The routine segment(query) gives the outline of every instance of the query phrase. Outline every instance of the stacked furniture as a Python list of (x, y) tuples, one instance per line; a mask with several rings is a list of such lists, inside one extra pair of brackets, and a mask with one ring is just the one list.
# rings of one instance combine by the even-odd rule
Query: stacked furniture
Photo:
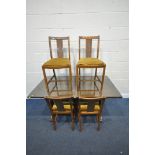
[[(42, 65), (43, 74), (45, 83), (46, 90), (48, 94), (49, 95), (44, 97), (46, 101), (51, 112), (53, 126), (55, 130), (56, 128), (56, 119), (58, 115), (70, 115), (71, 117), (71, 126), (73, 130), (74, 128), (74, 120), (77, 113), (78, 118), (79, 126), (80, 131), (82, 131), (82, 116), (85, 115), (95, 115), (96, 117), (97, 125), (98, 123), (97, 130), (101, 129), (100, 128), (100, 123), (104, 100), (105, 99), (103, 95), (103, 86), (105, 74), (106, 65), (103, 61), (99, 59), (99, 50), (100, 36), (79, 36), (79, 60), (76, 66), (76, 89), (78, 96), (76, 99), (73, 99), (72, 92), (72, 75), (70, 59), (70, 41), (69, 37), (49, 37), (49, 44), (51, 59), (46, 62)], [(64, 68), (69, 69), (69, 87), (70, 95), (62, 95), (62, 94), (58, 87), (58, 82), (66, 82), (63, 80), (58, 80), (56, 74), (55, 69), (66, 69)], [(83, 90), (81, 90), (81, 81), (84, 83), (88, 82), (92, 82), (94, 85), (96, 87), (92, 90), (84, 90), (88, 92), (94, 91), (93, 92), (97, 91), (96, 90), (99, 92), (97, 96), (95, 94), (89, 93), (92, 95), (82, 95)], [(95, 74), (93, 78), (89, 79), (82, 79), (81, 75), (81, 71), (82, 67), (84, 69), (90, 68), (91, 69), (95, 69)], [(55, 40), (57, 45), (57, 58), (53, 58), (53, 52), (51, 42), (51, 41)], [(65, 58), (63, 53), (64, 53), (63, 43), (64, 39), (68, 41), (68, 56), (69, 57)], [(81, 57), (81, 40), (85, 40), (85, 57)], [(53, 76), (49, 79), (47, 78), (45, 70), (47, 69), (52, 69), (53, 71)], [(97, 41), (96, 51), (97, 51), (96, 55), (97, 56), (93, 57), (93, 50), (92, 44), (94, 40)], [(51, 91), (50, 89), (49, 91), (49, 83), (51, 82), (55, 82), (54, 86)], [(97, 75), (97, 71), (98, 69), (102, 69), (102, 73), (101, 78)], [(56, 87), (58, 94), (58, 95), (53, 97), (52, 92)], [(100, 87), (97, 86), (96, 82), (100, 83)]]

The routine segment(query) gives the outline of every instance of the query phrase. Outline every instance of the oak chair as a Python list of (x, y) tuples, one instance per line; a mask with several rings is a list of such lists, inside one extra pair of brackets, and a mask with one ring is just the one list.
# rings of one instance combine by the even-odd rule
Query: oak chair
[(47, 103), (51, 113), (52, 119), (53, 129), (56, 130), (56, 124), (57, 116), (60, 115), (70, 115), (71, 117), (71, 127), (73, 131), (74, 129), (74, 111), (72, 97), (60, 97), (54, 98), (52, 97), (51, 99), (51, 96), (48, 96), (44, 97)]
[[(105, 73), (106, 65), (104, 62), (99, 59), (98, 60), (99, 54), (99, 50), (100, 36), (79, 36), (79, 60), (76, 66), (76, 81), (77, 91), (81, 90), (80, 89), (80, 82), (83, 81), (85, 82), (90, 81), (94, 82), (94, 84), (100, 92), (101, 93), (103, 89), (103, 85)], [(95, 70), (95, 74), (94, 79), (88, 80), (82, 80), (80, 77), (80, 69), (83, 68), (94, 68)], [(93, 52), (92, 46), (92, 42), (95, 40), (97, 40), (97, 44), (96, 51), (97, 49), (97, 54), (95, 58), (92, 57), (92, 50)], [(85, 40), (85, 51), (86, 53), (85, 58), (81, 58), (81, 40)], [(97, 70), (98, 68), (102, 68), (103, 70), (102, 77), (101, 80), (97, 74)], [(99, 89), (96, 84), (97, 80), (101, 85), (100, 89)]]
[(97, 130), (100, 130), (100, 120), (102, 115), (103, 105), (105, 98), (103, 97), (79, 97), (78, 102), (78, 114), (79, 128), (81, 132), (82, 130), (82, 121), (81, 116), (84, 115), (96, 115), (97, 125), (98, 123)]
[[(49, 96), (53, 89), (57, 87), (57, 82), (62, 82), (67, 80), (58, 80), (56, 76), (55, 69), (69, 69), (69, 89), (72, 90), (72, 75), (70, 59), (70, 38), (68, 37), (53, 37), (49, 36), (48, 38), (49, 42), (50, 54), (51, 59), (46, 62), (42, 65), (42, 69), (45, 83), (46, 89)], [(52, 43), (50, 42), (55, 41), (56, 41), (57, 47), (57, 58), (54, 58), (53, 56)], [(64, 52), (63, 43), (66, 40), (68, 43), (68, 58), (65, 58), (64, 56)], [(53, 76), (48, 80), (46, 75), (46, 71), (45, 70), (47, 69), (52, 69), (53, 71)], [(55, 82), (55, 86), (52, 89), (52, 90), (49, 90), (49, 83), (51, 82)], [(54, 78), (55, 80), (52, 79)]]

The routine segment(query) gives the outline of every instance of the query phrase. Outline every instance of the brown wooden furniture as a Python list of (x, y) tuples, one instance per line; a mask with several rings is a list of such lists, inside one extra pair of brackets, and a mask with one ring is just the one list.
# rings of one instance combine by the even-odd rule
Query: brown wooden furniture
[[(49, 36), (49, 43), (50, 53), (51, 59), (46, 62), (42, 65), (42, 68), (45, 84), (48, 95), (50, 95), (52, 91), (53, 90), (49, 90), (49, 86), (50, 82), (55, 82), (55, 86), (51, 89), (53, 89), (57, 87), (57, 82), (61, 82), (65, 81), (66, 83), (66, 80), (57, 80), (56, 73), (55, 74), (55, 69), (69, 69), (69, 77), (68, 82), (69, 80), (69, 87), (71, 91), (72, 89), (72, 75), (70, 59), (70, 38), (68, 37), (53, 37)], [(55, 41), (56, 41), (57, 47), (57, 58), (53, 58), (53, 56), (52, 43), (50, 42)], [(64, 53), (63, 42), (66, 41), (68, 42), (68, 57), (66, 58), (64, 57)], [(52, 69), (53, 71), (53, 75), (48, 81), (45, 70), (47, 69)], [(55, 80), (52, 79), (54, 78)]]
[(85, 97), (79, 96), (78, 103), (78, 114), (79, 128), (81, 132), (82, 130), (82, 119), (81, 119), (82, 117), (80, 116), (85, 115), (96, 115), (96, 119), (98, 124), (97, 129), (98, 130), (100, 130), (100, 120), (102, 113), (103, 108), (103, 104), (102, 103), (105, 98), (103, 97)]
[(72, 97), (56, 97), (54, 98), (50, 96), (46, 96), (48, 97), (45, 97), (45, 99), (51, 112), (53, 127), (55, 131), (56, 129), (56, 120), (58, 115), (70, 115), (71, 117), (71, 127), (73, 131), (74, 129), (74, 113), (73, 102)]
[[(105, 76), (103, 90), (101, 95), (103, 95), (107, 98), (122, 98), (121, 94), (112, 82), (108, 76)], [(27, 97), (28, 98), (44, 98), (44, 96), (48, 96), (45, 86), (45, 84), (44, 79), (40, 81), (36, 86), (30, 93)], [(52, 91), (53, 92), (49, 95), (55, 97), (59, 95), (71, 95), (73, 92), (73, 97), (76, 98), (77, 98), (76, 78), (76, 77), (77, 76), (72, 76), (73, 86), (72, 91), (59, 91), (59, 93), (57, 93), (56, 89)], [(64, 83), (58, 83), (62, 85), (58, 85), (58, 90), (64, 90), (69, 87), (67, 82), (62, 82)], [(88, 82), (82, 83), (85, 83), (80, 86), (84, 88), (85, 89), (94, 89), (94, 86), (89, 84)], [(57, 76), (57, 79), (64, 80), (64, 79), (68, 79), (68, 76)], [(94, 78), (94, 76), (90, 77), (92, 76), (86, 77), (88, 76), (80, 77), (83, 79), (89, 79)], [(48, 88), (52, 89), (54, 85), (54, 83), (50, 83), (52, 84), (48, 86), (50, 87)], [(89, 94), (90, 92), (86, 90), (87, 91), (81, 93)], [(98, 91), (94, 91), (96, 92), (95, 96), (98, 96)], [(46, 77), (49, 79), (50, 79), (50, 77)], [(100, 85), (100, 83), (97, 84)], [(101, 78), (100, 76), (99, 78)]]
[[(77, 91), (81, 90), (80, 89), (80, 85), (81, 81), (86, 82), (94, 82), (94, 83), (96, 87), (100, 92), (100, 94), (102, 94), (104, 78), (105, 74), (106, 64), (102, 61), (98, 59), (99, 55), (99, 50), (100, 36), (79, 36), (79, 60), (76, 66), (76, 81)], [(95, 75), (93, 79), (87, 80), (82, 80), (80, 76), (80, 69), (83, 68), (94, 68), (95, 70)], [(92, 42), (95, 40), (97, 40), (97, 55), (94, 59), (92, 56), (92, 50), (93, 52), (92, 46)], [(81, 40), (85, 40), (85, 43), (86, 47), (85, 45), (86, 58), (81, 58)], [(97, 77), (97, 70), (98, 68), (102, 68), (103, 70), (102, 78), (100, 79), (98, 75)], [(101, 85), (100, 89), (97, 87), (96, 82), (99, 82)]]

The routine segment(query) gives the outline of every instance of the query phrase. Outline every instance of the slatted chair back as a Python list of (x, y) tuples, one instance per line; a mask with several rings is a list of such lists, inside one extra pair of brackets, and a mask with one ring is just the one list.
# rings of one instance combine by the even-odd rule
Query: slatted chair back
[(81, 57), (81, 40), (85, 40), (85, 45), (86, 53), (86, 57), (92, 57), (92, 44), (93, 40), (97, 40), (97, 48), (96, 46), (97, 50), (97, 56), (96, 56), (98, 59), (99, 55), (99, 50), (100, 36), (79, 36), (79, 60)]
[(50, 54), (51, 58), (53, 58), (53, 54), (52, 43), (51, 44), (52, 40), (54, 41), (55, 39), (57, 46), (57, 54), (58, 58), (63, 58), (64, 57), (63, 44), (63, 43), (66, 39), (68, 42), (68, 56), (70, 61), (70, 38), (68, 37), (54, 37), (50, 36), (48, 37), (49, 41)]

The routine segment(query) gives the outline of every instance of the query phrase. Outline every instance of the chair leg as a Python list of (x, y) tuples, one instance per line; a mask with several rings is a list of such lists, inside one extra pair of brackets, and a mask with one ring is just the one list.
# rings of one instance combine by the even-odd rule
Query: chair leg
[(97, 72), (97, 68), (95, 68), (95, 72), (94, 81), (94, 88), (96, 84), (96, 83), (95, 79), (96, 81)]
[(56, 115), (54, 114), (53, 113), (52, 118), (53, 129), (56, 130)]
[[(94, 80), (96, 79), (97, 73), (97, 68), (95, 68), (95, 73)], [(95, 82), (96, 81), (94, 81), (94, 82)]]
[(72, 123), (72, 130), (74, 130), (74, 115), (72, 111), (71, 115)]
[(45, 68), (42, 68), (44, 78), (46, 90), (49, 96), (49, 94), (50, 94), (48, 86), (48, 83), (46, 75)]
[(54, 69), (53, 68), (53, 73), (56, 81), (55, 84), (57, 87), (57, 79), (56, 74)]
[(53, 72), (55, 80), (55, 84), (57, 92), (57, 95), (59, 95), (58, 87), (57, 83), (57, 79), (56, 74), (54, 69), (53, 68)]
[(79, 91), (79, 77), (78, 66), (76, 66), (76, 83), (77, 91)]
[(97, 117), (97, 121), (98, 125), (97, 129), (99, 132), (100, 128), (100, 115), (98, 113)]
[(79, 66), (79, 74), (78, 75), (79, 79), (78, 77), (79, 85), (79, 91), (81, 88), (81, 84), (80, 79), (80, 75), (81, 71)]
[(103, 72), (101, 84), (101, 88), (100, 92), (102, 95), (103, 86), (105, 74), (105, 71), (106, 67), (103, 67)]
[(102, 122), (103, 118), (102, 120), (102, 115), (104, 104), (105, 100), (104, 99), (101, 103), (100, 101), (100, 107), (101, 111), (100, 112), (99, 121)]
[(79, 123), (79, 127), (80, 133), (82, 131), (82, 127), (81, 116), (79, 112), (78, 117)]
[(69, 68), (69, 80), (70, 78), (69, 83), (70, 89), (72, 92), (72, 74), (71, 65)]

